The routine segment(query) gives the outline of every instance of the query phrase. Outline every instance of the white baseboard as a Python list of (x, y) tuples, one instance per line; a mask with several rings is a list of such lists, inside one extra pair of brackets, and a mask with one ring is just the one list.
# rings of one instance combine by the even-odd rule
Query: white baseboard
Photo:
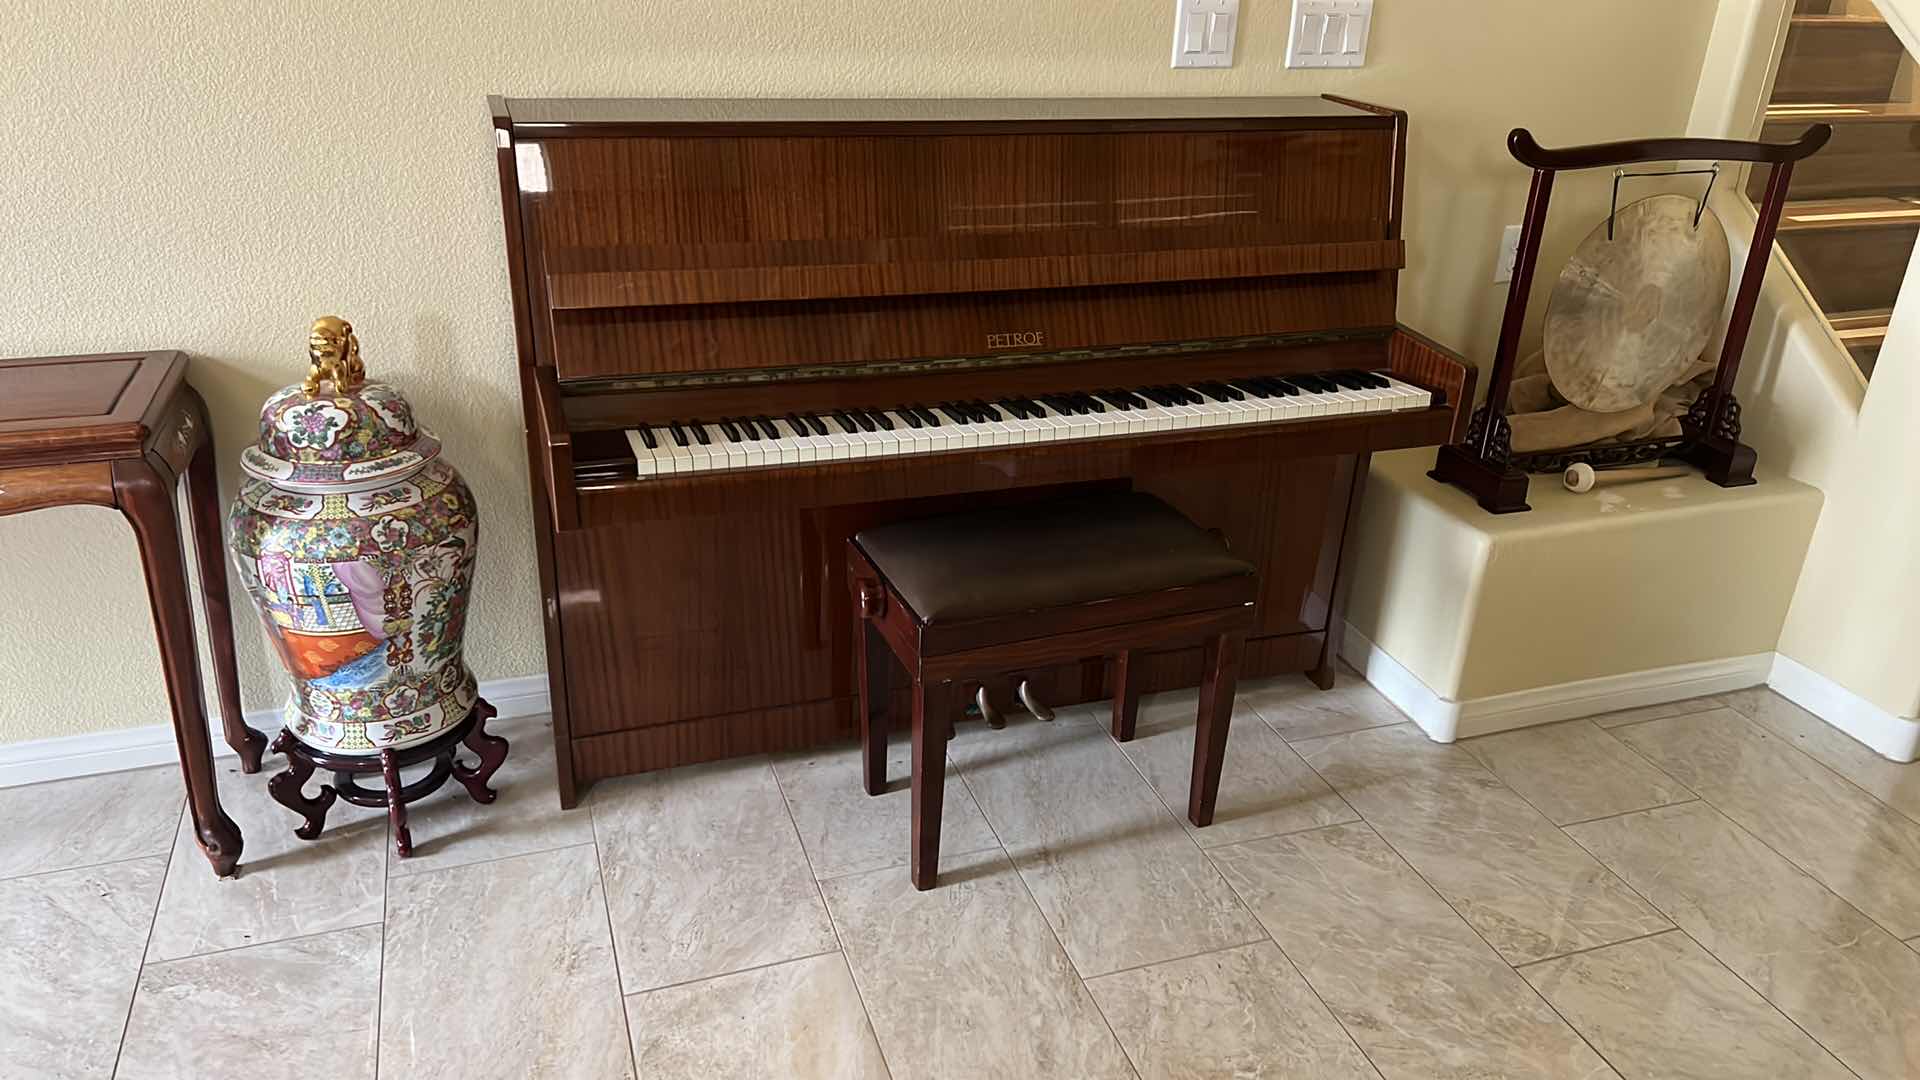
[(1893, 761), (1907, 763), (1920, 759), (1920, 719), (1899, 717), (1882, 709), (1827, 678), (1784, 655), (1776, 654), (1767, 683), (1779, 693), (1853, 738)]
[(1466, 700), (1443, 699), (1406, 668), (1349, 624), (1341, 644), (1341, 653), (1373, 686), (1437, 742), (1452, 742), (1456, 739), (1726, 692), (1766, 683), (1775, 666), (1775, 653), (1766, 653), (1646, 670)]
[[(179, 757), (171, 725), (163, 724), (139, 728), (44, 739), (0, 746), (0, 788), (175, 763)], [(497, 709), (502, 720), (550, 711), (547, 676), (535, 675), (480, 682), (480, 694)], [(280, 708), (249, 711), (245, 716), (249, 725), (271, 736), (282, 726)], [(209, 717), (215, 758), (236, 757), (220, 736), (221, 722), (217, 716)]]

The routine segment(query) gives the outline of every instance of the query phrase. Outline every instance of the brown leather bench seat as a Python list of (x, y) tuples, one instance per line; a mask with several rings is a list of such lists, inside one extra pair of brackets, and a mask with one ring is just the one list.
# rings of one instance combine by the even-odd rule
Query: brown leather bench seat
[(963, 684), (1034, 667), (1106, 656), (1110, 663), (1115, 739), (1132, 739), (1138, 703), (1137, 681), (1127, 678), (1133, 650), (1205, 645), (1189, 818), (1199, 827), (1211, 822), (1231, 711), (1242, 637), (1251, 626), (1258, 582), (1255, 566), (1230, 552), (1225, 542), (1152, 495), (1121, 492), (1069, 498), (987, 514), (946, 515), (860, 530), (848, 543), (848, 580), (864, 646), (855, 647), (866, 791), (879, 795), (885, 788), (888, 674), (897, 659), (913, 683), (912, 876), (916, 888), (931, 888), (936, 874), (945, 740), (962, 705)]

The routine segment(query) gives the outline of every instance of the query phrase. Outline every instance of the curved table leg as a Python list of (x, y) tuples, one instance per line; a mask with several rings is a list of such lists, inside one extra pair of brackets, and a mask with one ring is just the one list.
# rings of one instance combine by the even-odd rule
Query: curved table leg
[(333, 786), (322, 784), (318, 797), (308, 798), (303, 794), (304, 785), (314, 772), (314, 765), (298, 750), (297, 739), (284, 727), (272, 744), (273, 752), (281, 754), (286, 758), (286, 769), (268, 780), (269, 795), (276, 801), (301, 815), (304, 823), (295, 829), (295, 835), (304, 840), (316, 840), (321, 834), (326, 816), (338, 796)]
[(379, 756), (388, 802), (388, 811), (398, 857), (407, 858), (412, 855), (413, 850), (406, 808), (397, 764), (392, 749), (382, 749)]
[(214, 447), (203, 400), (190, 387), (187, 392), (197, 411), (200, 428), (204, 434), (190, 462), (185, 479), (192, 534), (200, 576), (214, 679), (226, 743), (240, 755), (243, 773), (258, 773), (267, 744), (265, 735), (245, 724), (238, 686), (224, 544)]
[(197, 841), (218, 874), (223, 877), (236, 874), (244, 841), (239, 829), (221, 808), (203, 703), (180, 532), (175, 508), (173, 475), (143, 460), (123, 459), (112, 463), (115, 500), (133, 527), (141, 554), (171, 707), (174, 728)]
[(452, 776), (462, 784), (476, 803), (491, 804), (497, 797), (497, 792), (487, 785), (490, 779), (507, 757), (510, 742), (502, 737), (485, 732), (485, 723), (495, 715), (495, 709), (484, 700), (476, 700), (474, 707), (475, 725), (463, 740), (464, 745), (479, 755), (477, 766), (469, 767), (455, 760), (452, 767)]

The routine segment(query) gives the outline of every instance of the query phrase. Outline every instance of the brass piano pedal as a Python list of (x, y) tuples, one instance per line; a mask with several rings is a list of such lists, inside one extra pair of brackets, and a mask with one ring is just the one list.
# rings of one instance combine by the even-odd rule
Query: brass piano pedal
[(977, 689), (975, 697), (975, 707), (991, 729), (998, 730), (1005, 729), (1006, 721), (1003, 715), (992, 705), (986, 688), (983, 684)]
[(1018, 696), (1030, 714), (1042, 721), (1051, 722), (1055, 719), (1055, 712), (1040, 699), (1028, 680), (1022, 680), (1018, 687)]

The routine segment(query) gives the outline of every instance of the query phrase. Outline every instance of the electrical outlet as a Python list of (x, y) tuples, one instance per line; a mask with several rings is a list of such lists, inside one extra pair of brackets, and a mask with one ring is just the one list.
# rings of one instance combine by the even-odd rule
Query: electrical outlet
[(1522, 229), (1521, 225), (1515, 224), (1505, 228), (1496, 265), (1494, 280), (1496, 283), (1509, 282), (1512, 278), (1516, 267), (1518, 250)]
[(1172, 53), (1172, 67), (1177, 68), (1231, 68), (1240, 4), (1239, 0), (1176, 0), (1176, 17)]

